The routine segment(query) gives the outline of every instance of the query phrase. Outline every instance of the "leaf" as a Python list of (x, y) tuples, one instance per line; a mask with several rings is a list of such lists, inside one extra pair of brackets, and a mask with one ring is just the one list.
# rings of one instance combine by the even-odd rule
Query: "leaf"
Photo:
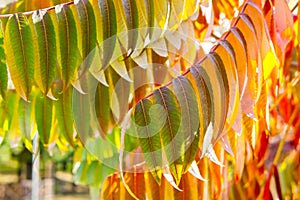
[(130, 87), (130, 83), (119, 75), (114, 69), (110, 68), (108, 68), (108, 77), (110, 88), (109, 86), (110, 93), (109, 93), (111, 98), (110, 101), (110, 107), (112, 111), (112, 115), (113, 115), (115, 121), (119, 123), (122, 122), (125, 116), (129, 109), (129, 103)]
[(154, 103), (160, 105), (164, 108), (167, 118), (163, 127), (160, 132), (160, 136), (162, 141), (164, 150), (168, 164), (169, 164), (170, 170), (174, 177), (178, 184), (182, 174), (182, 162), (181, 157), (183, 153), (181, 149), (182, 136), (178, 132), (180, 124), (180, 113), (178, 104), (175, 96), (170, 89), (166, 87), (162, 87), (154, 91), (153, 95)]
[(15, 91), (11, 91), (7, 93), (7, 101), (6, 108), (8, 124), (7, 140), (8, 141), (11, 148), (17, 147), (22, 138), (22, 135), (20, 127), (19, 118), (19, 111), (18, 107), (19, 107), (20, 98), (18, 94), (17, 95)]
[(127, 27), (129, 32), (128, 33), (128, 53), (130, 53), (131, 54), (134, 50), (136, 46), (138, 36), (138, 32), (137, 30), (139, 26), (139, 17), (140, 13), (138, 11), (137, 5), (137, 1), (135, 0), (123, 0), (123, 6), (126, 18)]
[[(289, 43), (291, 42), (293, 33), (293, 17), (292, 13), (289, 8), (287, 2), (282, 0), (275, 0), (271, 2), (273, 3), (273, 7), (269, 8), (274, 8), (274, 12), (273, 9), (269, 9), (267, 15), (265, 10), (264, 9), (265, 15), (265, 20), (270, 23), (269, 32), (275, 47), (276, 53), (280, 60), (280, 64), (282, 65), (285, 61), (287, 48)], [(277, 20), (280, 18), (282, 20)]]
[(52, 122), (53, 102), (52, 100), (41, 94), (38, 94), (36, 98), (35, 107), (35, 118), (39, 135), (40, 139), (41, 140), (43, 145), (47, 147), (47, 146), (53, 142), (55, 138), (51, 134)]
[(246, 150), (246, 143), (245, 134), (241, 134), (240, 136), (236, 136), (235, 140), (236, 142), (236, 146), (235, 161), (236, 169), (235, 173), (237, 178), (242, 178), (244, 168), (245, 164)]
[(182, 191), (176, 184), (173, 178), (173, 177), (170, 172), (166, 173), (165, 171), (163, 174), (163, 175), (165, 178), (172, 186), (173, 187), (179, 191), (181, 191), (182, 193)]
[[(145, 160), (156, 182), (160, 184), (161, 175), (162, 159), (162, 154), (161, 149), (162, 149), (159, 132), (159, 128), (162, 127), (158, 125), (161, 120), (163, 112), (159, 108), (155, 109), (151, 101), (147, 99), (143, 99), (137, 103), (134, 113), (134, 119), (136, 131), (144, 154)], [(152, 113), (150, 113), (150, 109), (152, 109)]]
[(87, 175), (89, 167), (89, 165), (86, 160), (82, 160), (80, 163), (80, 164), (78, 168), (74, 174), (74, 182), (77, 184), (87, 184)]
[[(83, 94), (76, 90), (73, 90), (72, 97), (72, 109), (74, 120), (77, 135), (80, 137), (81, 142), (85, 144), (85, 143), (88, 139), (97, 135), (96, 133), (93, 134), (90, 128), (91, 120), (91, 105), (90, 105), (92, 101), (89, 96), (89, 94), (84, 94)], [(81, 83), (85, 91), (89, 91), (90, 94), (92, 89), (88, 88), (88, 79), (90, 78), (87, 73), (82, 75), (81, 79)]]
[(227, 120), (228, 126), (233, 128), (236, 132), (241, 133), (241, 124), (242, 116), (240, 104), (239, 85), (239, 81), (238, 79), (236, 59), (235, 52), (232, 45), (225, 40), (219, 42), (220, 45), (218, 47), (215, 51), (220, 57), (219, 62), (224, 64), (223, 66), (226, 72), (227, 77), (228, 81), (229, 91), (229, 108), (227, 116)]
[(148, 24), (147, 27), (149, 27), (148, 31), (149, 35), (149, 39), (151, 40), (152, 39), (152, 35), (153, 31), (152, 27), (154, 27), (154, 23), (155, 19), (154, 12), (155, 7), (154, 4), (154, 0), (146, 0), (144, 1), (146, 5), (147, 17), (146, 16)]
[(99, 68), (103, 70), (106, 69), (112, 57), (116, 43), (116, 38), (115, 36), (117, 32), (117, 24), (116, 11), (115, 6), (113, 1), (109, 0), (101, 0), (97, 2), (99, 6), (102, 19), (102, 26), (103, 36), (102, 40), (103, 44), (103, 62), (101, 68)]
[[(221, 63), (217, 60), (218, 58), (215, 53), (211, 53), (209, 57), (209, 59), (205, 59), (202, 64), (202, 71), (201, 71), (203, 78), (207, 84), (208, 83), (217, 80), (217, 82), (213, 84), (210, 84), (212, 89), (213, 90), (209, 90), (211, 97), (213, 105), (212, 104), (214, 116), (212, 119), (213, 130), (214, 129), (213, 139), (212, 143), (214, 141), (221, 136), (224, 127), (227, 114), (229, 100), (228, 99), (228, 87), (227, 76), (225, 79), (226, 73), (225, 74), (224, 69), (221, 65)], [(199, 66), (198, 69), (200, 68)], [(227, 83), (226, 85), (224, 84)]]
[(103, 164), (102, 166), (99, 161), (92, 161), (89, 165), (87, 170), (87, 174), (86, 181), (88, 185), (95, 186), (99, 186), (104, 181), (101, 173), (102, 168)]
[(90, 1), (86, 0), (78, 0), (74, 2), (76, 7), (77, 13), (79, 17), (80, 25), (80, 34), (78, 34), (80, 50), (81, 50), (81, 55), (83, 59), (84, 65), (82, 66), (81, 73), (83, 73), (89, 68), (92, 63), (93, 57), (94, 59), (93, 54), (95, 53), (94, 48), (95, 49), (97, 42), (97, 35), (95, 14), (91, 4)]
[(243, 100), (248, 81), (247, 73), (248, 69), (248, 63), (247, 58), (248, 60), (247, 44), (243, 34), (242, 33), (238, 28), (234, 27), (230, 29), (230, 33), (226, 39), (234, 48), (235, 56), (236, 54), (236, 64), (238, 77), (239, 83), (239, 89), (241, 103)]
[(0, 94), (4, 100), (5, 98), (5, 93), (7, 89), (8, 76), (6, 64), (6, 60), (4, 48), (4, 42), (2, 28), (2, 23), (0, 19)]
[(244, 37), (246, 42), (247, 62), (247, 77), (248, 77), (245, 92), (243, 98), (241, 102), (242, 110), (249, 116), (254, 117), (254, 114), (253, 107), (259, 93), (258, 89), (258, 76), (256, 72), (256, 68), (260, 65), (261, 65), (261, 58), (259, 58), (258, 50), (257, 52), (258, 46), (258, 41), (256, 37), (256, 33), (252, 23), (249, 19), (249, 17), (242, 17), (245, 15), (241, 15), (241, 17), (240, 23), (237, 24), (237, 28), (240, 30)]
[(263, 80), (265, 80), (268, 78), (275, 67), (278, 67), (278, 58), (275, 52), (274, 48), (265, 19), (262, 10), (255, 4), (251, 2), (248, 2), (249, 7), (245, 11), (245, 15), (251, 16), (251, 19), (256, 30), (257, 37), (262, 60), (262, 67), (258, 66), (259, 73), (260, 71), (261, 73), (261, 77), (259, 76), (258, 83), (260, 87), (261, 87)]
[(77, 43), (78, 45), (77, 38), (77, 31), (74, 16), (72, 11), (70, 7), (66, 5), (62, 4), (55, 7), (56, 14), (58, 23), (58, 28), (59, 48), (60, 70), (63, 81), (63, 88), (64, 90), (69, 87), (69, 86), (73, 80), (76, 71), (79, 65), (78, 61), (79, 53)]
[(42, 10), (39, 10), (34, 12), (32, 16), (37, 43), (38, 54), (37, 65), (35, 68), (35, 73), (34, 75), (36, 83), (44, 94), (47, 95), (51, 87), (55, 77), (55, 69), (57, 65), (56, 37), (53, 22), (50, 16), (47, 12)]
[(183, 173), (187, 172), (191, 164), (194, 160), (198, 148), (199, 138), (199, 134), (198, 130), (200, 125), (199, 122), (199, 114), (197, 102), (195, 92), (191, 85), (189, 80), (183, 76), (180, 76), (172, 80), (172, 83), (174, 90), (176, 96), (180, 106), (181, 119), (178, 134), (182, 134), (184, 138), (182, 142), (184, 151), (183, 159), (184, 157), (183, 164)]
[(11, 78), (18, 93), (25, 101), (29, 101), (29, 95), (30, 95), (33, 82), (34, 70), (34, 52), (32, 35), (28, 20), (23, 14), (13, 14), (9, 19), (6, 26), (4, 43), (5, 47), (7, 62), (11, 77)]
[(228, 140), (228, 134), (229, 136), (229, 133), (232, 138), (233, 136), (235, 141), (234, 133), (233, 135), (232, 132), (228, 132), (227, 135), (223, 136), (220, 140), (220, 142), (223, 148), (226, 152), (232, 156), (234, 156), (234, 154), (229, 141)]
[(199, 169), (197, 165), (196, 161), (193, 161), (188, 171), (188, 172), (196, 178), (202, 181), (206, 181), (208, 180), (204, 179), (200, 173)]
[(200, 132), (201, 140), (204, 135), (205, 135), (207, 128), (212, 120), (214, 120), (214, 108), (212, 105), (213, 100), (213, 96), (211, 96), (212, 92), (212, 86), (210, 80), (207, 78), (203, 78), (208, 76), (201, 66), (194, 66), (190, 68), (191, 75), (193, 76), (189, 79), (193, 82), (191, 83), (196, 82), (194, 84), (197, 89), (198, 90), (195, 90), (197, 96), (199, 113), (200, 123)]
[(70, 145), (75, 146), (74, 139), (73, 119), (72, 104), (72, 93), (73, 89), (71, 87), (62, 93), (63, 94), (58, 95), (58, 100), (54, 102), (55, 108), (56, 117), (58, 124), (60, 132)]
[(34, 127), (34, 119), (33, 121), (34, 112), (33, 103), (30, 103), (21, 99), (19, 100), (18, 109), (18, 116), (19, 128), (23, 138), (31, 143), (33, 137)]
[(111, 118), (112, 118), (110, 108), (110, 106), (108, 106), (110, 103), (109, 87), (102, 85), (104, 84), (98, 83), (97, 86), (95, 97), (95, 109), (98, 122), (104, 134), (106, 134), (110, 132)]

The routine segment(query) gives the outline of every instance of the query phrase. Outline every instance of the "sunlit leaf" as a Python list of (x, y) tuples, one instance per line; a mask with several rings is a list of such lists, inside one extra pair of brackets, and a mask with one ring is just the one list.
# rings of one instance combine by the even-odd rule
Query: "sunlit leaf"
[(52, 135), (51, 134), (52, 120), (53, 104), (52, 100), (40, 94), (36, 97), (36, 105), (35, 111), (37, 127), (40, 138), (40, 139), (43, 143), (46, 146), (54, 141), (55, 137), (54, 139)]
[(198, 107), (195, 93), (193, 89), (189, 80), (183, 76), (180, 76), (172, 81), (174, 89), (175, 94), (180, 106), (181, 117), (180, 126), (179, 131), (178, 129), (178, 134), (182, 134), (184, 136), (184, 140), (182, 141), (184, 150), (183, 161), (183, 173), (186, 173), (194, 159), (198, 148), (199, 138), (199, 134), (198, 130), (200, 125), (199, 120)]
[(55, 7), (58, 24), (58, 28), (59, 48), (60, 67), (61, 77), (63, 80), (63, 89), (66, 89), (70, 85), (74, 78), (75, 72), (79, 65), (78, 61), (79, 53), (77, 43), (78, 45), (77, 38), (77, 31), (74, 16), (72, 11), (70, 7), (66, 5), (59, 5)]
[(170, 168), (171, 173), (173, 174), (175, 178), (177, 183), (178, 183), (181, 177), (182, 173), (182, 162), (181, 158), (182, 154), (181, 144), (183, 137), (178, 131), (180, 124), (180, 117), (179, 106), (175, 96), (171, 90), (166, 87), (163, 87), (154, 91), (154, 103), (160, 105), (164, 108), (166, 114), (166, 118), (165, 124), (161, 130), (160, 135), (162, 139), (164, 151), (165, 151), (167, 160), (169, 162)]
[(50, 16), (47, 12), (41, 10), (35, 12), (32, 17), (33, 18), (34, 28), (37, 39), (38, 58), (37, 60), (38, 62), (35, 68), (35, 77), (36, 83), (44, 94), (47, 95), (51, 87), (55, 77), (55, 69), (57, 65), (56, 37), (54, 27), (52, 20)]
[(2, 28), (2, 23), (0, 20), (0, 93), (3, 99), (4, 97), (5, 99), (5, 93), (7, 89), (8, 73), (7, 74), (6, 61), (4, 49), (4, 42)]
[(29, 101), (29, 95), (30, 95), (33, 82), (34, 70), (34, 55), (33, 42), (31, 30), (27, 18), (22, 14), (15, 14), (10, 17), (7, 23), (5, 31), (5, 37), (4, 42), (7, 62), (12, 80), (16, 89), (19, 94), (24, 100)]

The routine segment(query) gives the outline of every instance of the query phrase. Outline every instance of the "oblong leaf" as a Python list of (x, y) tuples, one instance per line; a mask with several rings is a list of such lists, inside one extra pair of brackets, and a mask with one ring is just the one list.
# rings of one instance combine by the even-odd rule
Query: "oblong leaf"
[(157, 129), (156, 131), (155, 129), (157, 125), (157, 122), (153, 122), (159, 120), (161, 116), (156, 112), (155, 116), (150, 117), (150, 110), (153, 105), (151, 101), (147, 99), (143, 99), (137, 103), (134, 113), (134, 119), (136, 127), (136, 132), (139, 139), (146, 162), (151, 171), (152, 174), (157, 183), (160, 183), (161, 175), (158, 170), (162, 167), (162, 159), (160, 135)]
[(36, 83), (44, 94), (46, 95), (50, 89), (54, 80), (55, 76), (55, 70), (57, 63), (56, 37), (53, 22), (49, 14), (42, 10), (38, 10), (32, 15), (37, 42), (38, 46), (36, 47), (38, 50), (38, 63), (36, 66), (34, 75)]
[(227, 77), (228, 81), (229, 93), (229, 109), (227, 115), (227, 121), (228, 127), (233, 128), (236, 132), (240, 133), (241, 131), (241, 124), (242, 116), (241, 112), (239, 88), (239, 83), (237, 71), (237, 64), (236, 59), (235, 52), (232, 45), (227, 41), (223, 40), (219, 42), (220, 46), (217, 48), (215, 52), (220, 56), (220, 58), (219, 62), (224, 63), (225, 66), (226, 64), (226, 68), (224, 67)]
[(58, 31), (60, 59), (60, 70), (63, 81), (63, 89), (66, 89), (71, 83), (74, 77), (76, 69), (78, 68), (78, 59), (79, 55), (77, 43), (77, 31), (74, 16), (70, 6), (63, 4), (55, 7), (56, 14), (58, 23)]
[(135, 0), (123, 0), (123, 6), (126, 18), (127, 27), (129, 31), (128, 34), (128, 50), (130, 54), (132, 53), (135, 48), (137, 42), (138, 36), (138, 31), (136, 30), (139, 26), (139, 17), (140, 13), (138, 12), (137, 3)]
[(28, 20), (23, 14), (13, 14), (9, 19), (6, 26), (4, 44), (5, 44), (5, 48), (8, 67), (10, 72), (11, 78), (17, 91), (22, 98), (27, 101), (29, 100), (29, 96), (32, 88), (34, 72), (34, 52), (32, 35)]
[[(79, 40), (81, 48), (81, 55), (85, 63), (84, 70), (85, 72), (85, 68), (89, 67), (91, 64), (93, 58), (94, 57), (88, 54), (92, 53), (96, 53), (93, 51), (96, 46), (97, 40), (96, 23), (95, 14), (91, 4), (88, 0), (77, 0), (75, 3), (76, 8), (78, 16), (79, 16), (80, 24), (80, 30), (81, 34)], [(89, 60), (84, 60), (87, 59)]]
[(43, 145), (47, 147), (50, 143), (51, 144), (54, 140), (53, 136), (51, 136), (52, 120), (53, 101), (45, 96), (45, 95), (40, 94), (36, 97), (35, 108), (35, 118), (39, 135)]
[(166, 87), (162, 87), (154, 91), (153, 95), (154, 103), (162, 106), (165, 111), (166, 116), (166, 120), (164, 125), (160, 132), (160, 134), (166, 156), (171, 172), (174, 176), (177, 184), (178, 184), (182, 174), (182, 157), (183, 153), (181, 147), (183, 136), (177, 133), (179, 129), (180, 123), (180, 115), (179, 106), (177, 102), (176, 98), (172, 91)]
[[(214, 109), (213, 127), (214, 131), (213, 138), (214, 142), (221, 135), (225, 124), (227, 113), (229, 100), (228, 91), (229, 93), (228, 85), (228, 81), (226, 75), (225, 69), (221, 66), (220, 67), (221, 63), (217, 60), (218, 57), (214, 54), (216, 53), (210, 53), (208, 57), (210, 59), (205, 59), (203, 63), (202, 64), (204, 71), (205, 69), (206, 75), (207, 76), (203, 76), (204, 80), (209, 78), (210, 82), (216, 81), (213, 83), (215, 84), (211, 84), (212, 88), (212, 90), (210, 91), (213, 98), (213, 101), (212, 101)], [(201, 73), (204, 75), (205, 73)]]
[(116, 11), (115, 6), (113, 1), (109, 0), (99, 0), (98, 3), (99, 6), (102, 19), (102, 26), (103, 36), (102, 40), (103, 44), (103, 62), (101, 68), (101, 69), (105, 69), (109, 63), (112, 57), (116, 43), (116, 38), (115, 36), (117, 32), (117, 24)]
[(112, 118), (111, 114), (110, 107), (108, 106), (110, 102), (109, 87), (102, 85), (104, 84), (98, 83), (97, 86), (95, 97), (95, 109), (98, 122), (104, 134), (110, 133), (109, 132), (111, 128), (110, 127)]
[(239, 86), (240, 99), (243, 100), (245, 91), (248, 80), (247, 75), (248, 67), (248, 63), (247, 58), (248, 60), (247, 44), (243, 34), (242, 33), (238, 28), (234, 27), (230, 29), (230, 33), (226, 39), (234, 48), (236, 56), (236, 65), (238, 74)]
[(184, 140), (182, 142), (183, 147), (185, 151), (183, 157), (184, 158), (183, 163), (183, 173), (187, 172), (191, 164), (194, 160), (198, 148), (199, 138), (199, 114), (197, 101), (196, 97), (195, 92), (190, 82), (185, 76), (180, 76), (172, 80), (172, 85), (178, 101), (180, 106), (181, 118), (179, 132), (181, 134), (184, 136)]
[(0, 19), (0, 94), (5, 100), (5, 93), (7, 89), (8, 73), (7, 74), (6, 60), (4, 48), (4, 41), (2, 29), (2, 23)]
[(72, 101), (72, 90), (73, 90), (70, 86), (69, 88), (62, 93), (63, 94), (58, 95), (58, 100), (54, 102), (56, 118), (57, 118), (58, 125), (60, 130), (61, 136), (63, 136), (67, 142), (73, 146), (75, 146), (74, 141), (74, 133), (73, 122)]
[(213, 100), (213, 96), (211, 96), (212, 92), (212, 87), (211, 83), (209, 79), (204, 79), (207, 75), (205, 71), (204, 71), (202, 67), (196, 65), (190, 68), (190, 72), (191, 72), (193, 78), (189, 79), (196, 82), (195, 83), (195, 87), (196, 87), (198, 92), (196, 92), (198, 99), (198, 105), (200, 121), (200, 135), (204, 135), (209, 124), (213, 119), (214, 117), (214, 106), (212, 106)]

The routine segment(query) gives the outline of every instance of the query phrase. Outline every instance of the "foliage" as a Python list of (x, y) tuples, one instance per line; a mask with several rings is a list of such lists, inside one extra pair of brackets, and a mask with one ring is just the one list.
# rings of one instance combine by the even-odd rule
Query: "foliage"
[(102, 188), (101, 199), (181, 199), (260, 198), (269, 199), (286, 197), (299, 198), (300, 183), (299, 170), (300, 107), (299, 100), (299, 55), (300, 49), (299, 18), (293, 10), (298, 9), (297, 2), (284, 0), (246, 1), (238, 8), (238, 1), (181, 1), (159, 0), (133, 1), (78, 0), (73, 2), (23, 0), (10, 4), (1, 10), (0, 51), (0, 87), (1, 93), (0, 142), (5, 141), (13, 147), (23, 144), (32, 152), (32, 138), (39, 135), (41, 147), (51, 152), (57, 147), (63, 152), (74, 150), (74, 182)]

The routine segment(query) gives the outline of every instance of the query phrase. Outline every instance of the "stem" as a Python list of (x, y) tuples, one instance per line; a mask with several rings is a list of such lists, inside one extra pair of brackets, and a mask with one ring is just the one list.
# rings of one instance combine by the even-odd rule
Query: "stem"
[[(298, 6), (298, 1), (293, 8), (291, 10), (292, 14), (294, 11)], [(299, 13), (299, 8), (298, 11)]]
[[(13, 14), (0, 14), (0, 18), (8, 18), (14, 15), (16, 13), (11, 13)], [(47, 11), (54, 10), (56, 6), (57, 5), (46, 8), (40, 9), (38, 10), (41, 10)], [(37, 10), (32, 11), (22, 12), (24, 15), (31, 15)], [(71, 5), (75, 3), (72, 1), (69, 2), (60, 4), (58, 5)]]

